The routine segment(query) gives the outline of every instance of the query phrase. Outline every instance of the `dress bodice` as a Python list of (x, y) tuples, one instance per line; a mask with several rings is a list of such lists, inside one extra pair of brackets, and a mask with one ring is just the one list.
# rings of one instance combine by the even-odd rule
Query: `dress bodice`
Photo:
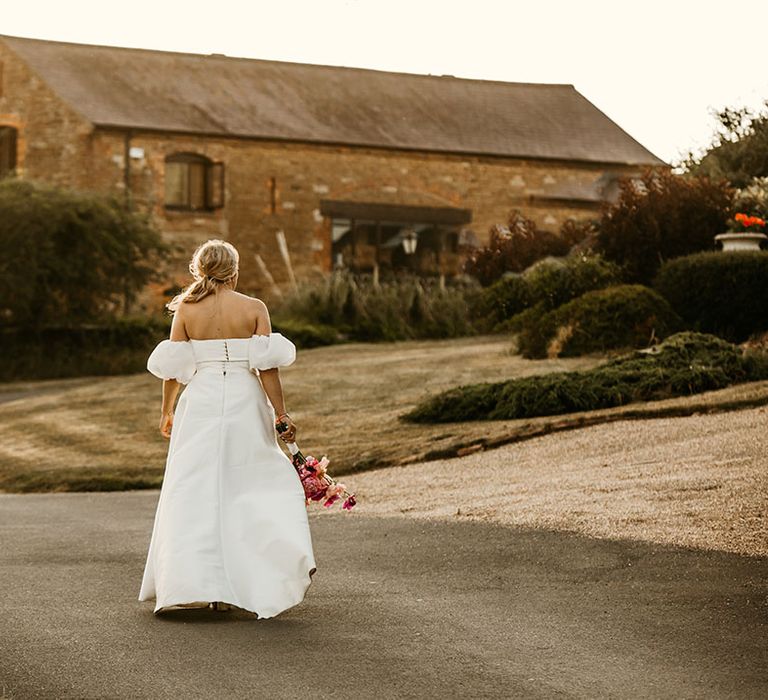
[(249, 338), (232, 338), (179, 341), (163, 340), (155, 348), (147, 360), (147, 369), (156, 376), (163, 379), (175, 379), (183, 384), (187, 384), (198, 370), (211, 366), (234, 365), (245, 367), (256, 373), (261, 370), (290, 365), (294, 362), (296, 354), (295, 345), (280, 333), (271, 333), (267, 335), (254, 335)]

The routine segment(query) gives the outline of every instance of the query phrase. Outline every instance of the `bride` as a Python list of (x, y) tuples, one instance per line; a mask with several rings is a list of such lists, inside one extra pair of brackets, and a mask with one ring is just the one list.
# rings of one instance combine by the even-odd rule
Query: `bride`
[[(161, 341), (148, 358), (148, 371), (163, 379), (160, 433), (171, 439), (138, 601), (155, 600), (154, 612), (186, 607), (241, 608), (268, 619), (301, 602), (316, 570), (303, 488), (292, 463), (279, 446), (274, 425), (282, 420), (289, 428), (278, 437), (286, 442), (294, 442), (297, 428), (286, 411), (278, 367), (289, 365), (295, 360), (295, 344), (272, 330), (268, 310), (264, 302), (237, 292), (239, 255), (230, 243), (211, 239), (196, 249), (189, 268), (195, 280), (167, 305), (174, 313), (169, 340)], [(174, 405), (181, 386), (186, 385), (175, 410)]]

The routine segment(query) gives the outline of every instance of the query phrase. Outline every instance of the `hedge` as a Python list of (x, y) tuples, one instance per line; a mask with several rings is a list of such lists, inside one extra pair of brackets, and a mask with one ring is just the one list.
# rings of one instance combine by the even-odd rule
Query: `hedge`
[(528, 418), (602, 409), (640, 401), (647, 401), (694, 394), (744, 382), (768, 379), (768, 357), (761, 353), (744, 353), (737, 347), (715, 336), (690, 332), (675, 334), (651, 350), (635, 351), (587, 371), (553, 373), (494, 383), (485, 383), (458, 387), (432, 397), (401, 417), (404, 421), (416, 423), (439, 423), (478, 420), (496, 420)]
[(0, 381), (43, 379), (98, 375), (126, 374), (145, 370), (147, 357), (154, 345), (169, 334), (170, 320), (140, 319), (125, 319), (106, 324), (72, 327), (16, 328), (0, 328), (0, 345), (3, 350), (3, 360), (0, 364)]
[(663, 264), (654, 283), (655, 288), (667, 299), (672, 307), (690, 327), (703, 332), (712, 333), (735, 342), (741, 342), (751, 335), (768, 329), (768, 252), (746, 252), (706, 252), (673, 259)]
[(545, 311), (545, 307), (539, 306), (517, 319), (519, 327), (518, 349), (524, 357), (535, 358), (582, 355), (587, 353), (629, 348), (639, 348), (664, 338), (683, 327), (682, 322), (663, 297), (654, 291), (641, 285), (620, 285), (586, 293), (552, 311)]
[(316, 347), (331, 345), (337, 343), (344, 342), (345, 338), (337, 329), (329, 325), (318, 323), (310, 323), (295, 319), (285, 318), (273, 318), (271, 323), (273, 332), (279, 332), (291, 340), (297, 347), (306, 349)]
[[(127, 374), (146, 371), (146, 359), (157, 342), (169, 337), (171, 317), (143, 319), (121, 319), (107, 324), (70, 327), (16, 328), (0, 328), (0, 346), (4, 352), (0, 364), (0, 381), (30, 380), (72, 377)], [(273, 331), (282, 333), (302, 350), (343, 341), (336, 329), (318, 324), (308, 324), (287, 319), (276, 319), (272, 325)]]

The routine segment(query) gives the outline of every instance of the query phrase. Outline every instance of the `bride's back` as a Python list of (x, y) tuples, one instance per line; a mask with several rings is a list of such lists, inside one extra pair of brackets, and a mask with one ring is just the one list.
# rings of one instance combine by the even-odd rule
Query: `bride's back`
[(220, 289), (216, 294), (210, 294), (196, 303), (185, 302), (181, 304), (177, 312), (181, 314), (187, 336), (191, 339), (202, 340), (224, 338), (249, 338), (258, 331), (259, 307), (263, 303), (256, 299), (228, 289)]

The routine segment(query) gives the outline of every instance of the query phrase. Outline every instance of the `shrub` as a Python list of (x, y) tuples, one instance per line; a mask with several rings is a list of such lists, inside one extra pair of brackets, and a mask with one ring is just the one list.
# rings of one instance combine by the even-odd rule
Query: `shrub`
[(437, 423), (476, 420), (507, 420), (594, 410), (627, 404), (631, 402), (657, 400), (724, 388), (729, 385), (768, 378), (768, 360), (765, 355), (744, 353), (738, 348), (715, 336), (686, 332), (672, 336), (651, 350), (633, 352), (588, 371), (551, 373), (496, 383), (487, 383), (459, 387), (429, 398), (401, 418), (416, 423)]
[(735, 342), (741, 342), (752, 334), (768, 329), (768, 252), (709, 252), (678, 258), (665, 263), (660, 270), (654, 286), (669, 302), (672, 307), (691, 327), (701, 331), (715, 334)]
[(159, 234), (150, 224), (147, 218), (131, 212), (119, 201), (90, 194), (82, 194), (8, 178), (0, 184), (0, 319), (8, 325), (67, 325), (98, 320), (124, 310), (155, 273), (159, 259), (167, 250)]
[(526, 218), (517, 211), (512, 211), (507, 226), (493, 226), (490, 232), (490, 241), (488, 246), (475, 251), (466, 259), (464, 271), (474, 277), (484, 286), (488, 286), (500, 278), (505, 272), (521, 272), (539, 259), (549, 256), (563, 256), (570, 250), (570, 243), (555, 234), (538, 229), (534, 221)]
[(625, 268), (627, 281), (650, 283), (662, 262), (668, 259), (714, 248), (714, 236), (725, 231), (734, 192), (723, 182), (714, 183), (703, 177), (681, 177), (670, 172), (647, 170), (638, 183), (626, 178), (620, 181), (620, 194), (617, 202), (604, 211), (597, 240), (597, 251)]
[(514, 273), (507, 273), (500, 279), (484, 289), (478, 294), (472, 310), (479, 323), (484, 330), (495, 330), (499, 324), (525, 310), (531, 303), (529, 284), (522, 274)]
[(298, 348), (310, 348), (330, 345), (344, 341), (344, 337), (334, 327), (325, 324), (309, 323), (300, 320), (290, 319), (273, 318), (271, 323), (273, 332), (280, 332), (292, 341)]
[(598, 256), (575, 255), (562, 261), (545, 259), (535, 264), (525, 272), (525, 278), (528, 283), (531, 300), (535, 303), (543, 303), (547, 309), (554, 309), (590, 291), (601, 289), (621, 283), (621, 271), (618, 266)]
[(124, 319), (107, 324), (72, 327), (18, 328), (0, 328), (0, 345), (3, 349), (3, 361), (0, 365), (0, 381), (44, 379), (82, 376), (124, 374), (145, 371), (147, 358), (155, 344), (169, 336), (170, 319)]
[(524, 357), (535, 358), (579, 355), (591, 352), (602, 352), (613, 349), (643, 347), (683, 327), (681, 322), (664, 298), (652, 290), (640, 285), (620, 285), (587, 293), (551, 311), (541, 314), (529, 314), (522, 320), (518, 343), (518, 349)]
[(522, 275), (507, 275), (482, 291), (475, 313), (484, 319), (484, 326), (498, 330), (509, 330), (509, 325), (504, 322), (537, 304), (540, 311), (549, 311), (589, 291), (620, 283), (620, 269), (614, 264), (604, 260), (598, 256), (574, 255), (564, 259), (546, 258), (529, 267)]
[(373, 285), (370, 277), (356, 276), (351, 273), (341, 271), (312, 283), (301, 284), (298, 292), (287, 298), (275, 308), (274, 315), (282, 321), (289, 320), (295, 323), (321, 324), (332, 327), (350, 340), (365, 341), (396, 340), (416, 338), (448, 338), (476, 333), (470, 311), (470, 301), (476, 290), (477, 283), (469, 285), (452, 285), (440, 290), (436, 281), (413, 277), (405, 277), (383, 282), (378, 286)]

